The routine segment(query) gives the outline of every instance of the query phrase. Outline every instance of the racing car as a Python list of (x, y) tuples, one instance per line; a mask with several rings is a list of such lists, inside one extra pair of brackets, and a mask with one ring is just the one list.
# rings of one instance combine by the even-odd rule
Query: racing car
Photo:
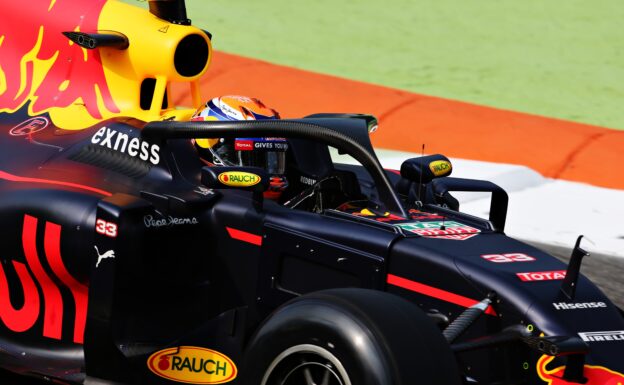
[[(505, 191), (492, 182), (451, 177), (453, 164), (441, 153), (406, 159), (399, 170), (385, 170), (376, 156), (368, 134), (378, 126), (375, 117), (363, 114), (320, 113), (301, 118), (231, 121), (189, 121), (202, 101), (197, 81), (209, 67), (212, 50), (210, 33), (191, 26), (182, 1), (150, 1), (150, 12), (116, 1), (58, 0), (0, 4), (0, 65), (5, 79), (0, 96), (0, 368), (57, 383), (110, 384), (388, 385), (393, 384), (571, 384), (614, 385), (624, 383), (624, 319), (622, 311), (580, 272), (585, 253), (580, 236), (567, 265), (543, 251), (504, 235), (508, 201)], [(264, 161), (252, 165), (206, 162), (200, 140), (221, 141)], [(492, 203), (486, 219), (462, 213), (454, 191), (488, 192)], [(277, 198), (268, 194), (275, 185), (266, 163), (277, 152), (287, 181)], [(195, 105), (190, 109), (176, 106), (170, 92), (175, 81), (189, 86)], [(27, 13), (36, 33), (14, 29)], [(352, 157), (357, 164), (340, 163), (332, 154), (334, 150)], [(159, 58), (149, 56), (158, 46)]]

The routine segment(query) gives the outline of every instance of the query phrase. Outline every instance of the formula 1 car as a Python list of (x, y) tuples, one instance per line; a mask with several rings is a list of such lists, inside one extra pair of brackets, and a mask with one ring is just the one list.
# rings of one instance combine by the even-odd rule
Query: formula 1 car
[[(116, 1), (45, 0), (25, 5), (5, 1), (0, 7), (0, 66), (5, 79), (0, 91), (0, 368), (58, 383), (113, 384), (164, 384), (168, 383), (284, 385), (495, 384), (572, 384), (611, 385), (624, 383), (624, 314), (579, 270), (585, 253), (578, 241), (567, 266), (545, 252), (504, 235), (508, 195), (492, 182), (449, 177), (453, 166), (444, 155), (431, 155), (405, 160), (399, 171), (382, 169), (368, 137), (377, 124), (373, 116), (354, 114), (318, 114), (299, 119), (231, 122), (186, 122), (193, 110), (174, 107), (170, 91), (173, 82), (189, 83), (196, 109), (201, 103), (198, 81), (208, 67), (211, 55), (210, 34), (190, 25), (182, 1), (151, 1), (150, 13)], [(254, 146), (266, 137), (286, 138), (288, 187), (280, 201), (264, 198), (270, 177), (263, 168), (206, 166), (192, 140), (204, 138), (246, 139)], [(492, 194), (488, 219), (462, 213), (453, 191), (484, 191)], [(335, 163), (329, 148), (351, 155), (359, 165)], [(36, 28), (24, 27), (20, 14), (35, 22)], [(158, 60), (149, 54), (158, 47)]]

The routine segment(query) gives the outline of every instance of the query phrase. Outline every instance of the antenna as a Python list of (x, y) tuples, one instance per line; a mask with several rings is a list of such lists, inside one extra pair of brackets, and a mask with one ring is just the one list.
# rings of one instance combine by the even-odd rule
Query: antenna
[[(420, 164), (420, 172), (418, 188), (418, 198), (421, 205), (422, 206), (423, 199), (422, 198), (422, 183), (423, 173), (422, 164)], [(423, 142), (421, 149), (421, 157), (425, 156), (424, 155), (425, 148), (425, 144)]]

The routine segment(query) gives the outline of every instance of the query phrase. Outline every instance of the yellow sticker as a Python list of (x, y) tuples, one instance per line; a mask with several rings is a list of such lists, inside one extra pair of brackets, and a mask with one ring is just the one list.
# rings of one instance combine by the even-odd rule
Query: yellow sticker
[(370, 211), (370, 210), (366, 208), (362, 210), (361, 209), (360, 213), (365, 216), (374, 216), (375, 214)]
[(261, 177), (255, 174), (247, 172), (235, 171), (231, 171), (227, 172), (224, 172), (218, 175), (218, 179), (222, 184), (233, 187), (248, 187), (253, 186), (257, 184), (261, 181)]
[(225, 355), (219, 352), (209, 349), (199, 347), (187, 346), (180, 346), (159, 351), (151, 355), (148, 360), (147, 364), (150, 371), (163, 378), (174, 381), (192, 384), (221, 384), (229, 382), (235, 379), (237, 375), (237, 369), (233, 361)]
[(447, 161), (442, 160), (438, 160), (430, 163), (429, 166), (430, 169), (435, 176), (442, 176), (446, 175), (450, 173), (452, 169), (451, 163)]

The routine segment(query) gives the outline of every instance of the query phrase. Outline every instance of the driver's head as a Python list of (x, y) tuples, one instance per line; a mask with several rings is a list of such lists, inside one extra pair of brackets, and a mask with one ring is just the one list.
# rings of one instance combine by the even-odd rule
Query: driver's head
[[(197, 139), (196, 143), (205, 160), (217, 166), (244, 166), (259, 167), (265, 169), (271, 178), (270, 190), (264, 194), (267, 198), (278, 199), (288, 184), (285, 176), (286, 152), (288, 145), (284, 138), (242, 138), (228, 139), (222, 138), (220, 139)], [(279, 119), (280, 115), (277, 111), (264, 105), (260, 100), (243, 96), (224, 96), (211, 99), (202, 107), (198, 109), (192, 117), (191, 121), (226, 121)]]

